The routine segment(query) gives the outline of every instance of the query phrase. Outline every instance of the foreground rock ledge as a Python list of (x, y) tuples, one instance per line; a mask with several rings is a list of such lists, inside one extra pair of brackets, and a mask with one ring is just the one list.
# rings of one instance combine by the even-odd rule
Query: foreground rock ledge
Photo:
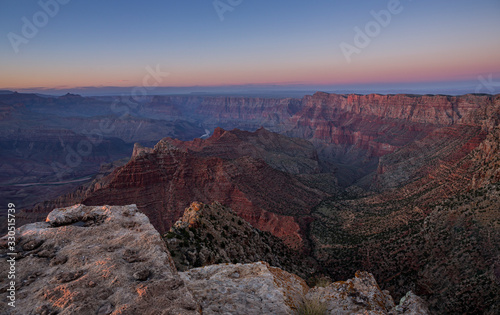
[[(91, 207), (76, 205), (71, 207), (56, 209), (49, 214), (46, 221), (23, 226), (17, 230), (16, 285), (16, 309), (9, 307), (5, 298), (0, 301), (0, 314), (228, 314), (295, 314), (304, 302), (313, 301), (324, 306), (325, 314), (427, 314), (425, 303), (410, 291), (397, 307), (387, 292), (381, 291), (372, 275), (365, 272), (358, 272), (355, 278), (344, 282), (336, 282), (324, 288), (309, 289), (304, 280), (297, 276), (262, 262), (247, 264), (225, 264), (213, 265), (178, 273), (164, 243), (145, 215), (139, 212), (136, 206), (101, 206)], [(1, 270), (0, 293), (6, 297), (8, 288), (7, 240), (5, 236), (0, 240)]]
[(397, 306), (387, 291), (382, 291), (371, 274), (367, 272), (358, 272), (355, 278), (344, 281), (335, 282), (325, 287), (309, 289), (305, 281), (299, 277), (277, 268), (271, 267), (266, 263), (262, 262), (247, 264), (222, 264), (193, 269), (179, 273), (189, 289), (200, 303), (204, 314), (234, 314), (249, 315), (272, 314), (297, 314), (303, 303), (322, 305), (324, 310), (324, 314), (367, 314), (371, 315), (390, 314), (420, 315), (429, 313), (424, 301), (410, 291)]
[[(6, 299), (2, 298), (0, 309), (10, 314), (138, 314), (199, 314), (199, 307), (179, 277), (164, 243), (145, 215), (139, 212), (136, 205), (91, 207), (77, 205), (67, 208), (56, 209), (48, 215), (47, 222), (25, 225), (18, 229), (18, 239), (16, 271), (16, 305), (15, 309), (4, 304)], [(5, 298), (7, 288), (6, 259), (2, 259), (0, 269), (2, 270), (0, 290)], [(1, 241), (4, 248), (5, 237)], [(2, 248), (2, 255), (7, 251)]]

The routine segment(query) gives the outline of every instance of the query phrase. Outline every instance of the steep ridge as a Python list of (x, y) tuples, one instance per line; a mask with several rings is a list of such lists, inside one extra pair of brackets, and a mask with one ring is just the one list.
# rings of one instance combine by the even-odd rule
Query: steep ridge
[(288, 174), (275, 170), (262, 161), (249, 157), (227, 160), (215, 157), (199, 157), (172, 147), (161, 141), (152, 153), (137, 157), (103, 181), (110, 181), (101, 186), (96, 184), (96, 189), (82, 201), (86, 204), (98, 204), (106, 201), (113, 204), (125, 204), (134, 201), (151, 219), (154, 225), (162, 232), (166, 231), (181, 215), (192, 199), (207, 203), (215, 200), (230, 207), (242, 217), (262, 230), (269, 231), (275, 235), (284, 238), (289, 245), (302, 246), (301, 226), (307, 223), (307, 219), (299, 220), (293, 216), (300, 215), (307, 215), (313, 205), (318, 203), (325, 194), (308, 188)]
[(287, 247), (282, 240), (267, 232), (263, 232), (252, 226), (229, 208), (223, 206), (217, 202), (210, 205), (193, 202), (180, 219), (163, 236), (178, 271), (185, 271), (192, 268), (222, 263), (249, 263), (257, 261), (264, 261), (273, 266), (297, 275), (307, 280), (318, 274), (320, 269), (314, 259)]
[[(222, 135), (216, 134), (206, 141), (213, 146), (222, 146), (221, 149), (194, 151), (182, 148), (183, 144), (168, 138), (161, 141), (152, 149), (143, 148), (136, 146), (133, 157), (125, 166), (118, 168), (109, 175), (76, 192), (35, 208), (35, 212), (46, 212), (55, 206), (64, 206), (77, 202), (92, 205), (105, 203), (114, 205), (137, 204), (140, 210), (147, 214), (155, 227), (162, 233), (167, 231), (178, 219), (193, 199), (207, 204), (216, 201), (231, 208), (240, 216), (261, 230), (270, 232), (274, 235), (283, 239), (290, 246), (301, 248), (304, 244), (304, 234), (310, 221), (309, 213), (313, 206), (329, 195), (323, 191), (308, 187), (293, 175), (271, 167), (264, 160), (243, 153), (254, 151), (256, 155), (263, 150), (254, 146), (251, 150), (242, 152), (235, 149), (236, 155), (220, 157), (220, 152), (232, 152), (223, 146), (229, 142), (219, 140), (224, 137), (231, 139), (241, 132), (236, 130), (229, 132), (219, 129)], [(294, 169), (292, 158), (301, 140), (285, 140), (283, 136), (275, 135), (276, 142), (281, 145), (288, 142), (293, 145), (289, 151), (287, 147), (281, 147), (283, 155), (289, 155), (292, 162), (290, 167)], [(314, 151), (310, 151), (312, 159), (300, 158), (299, 162), (304, 159), (314, 166)], [(184, 145), (190, 147), (199, 140)], [(251, 142), (247, 142), (247, 147), (252, 148)], [(259, 136), (248, 136), (255, 139)], [(306, 148), (312, 149), (309, 143)], [(260, 133), (268, 132), (261, 129)], [(268, 156), (273, 157), (272, 151)]]
[(380, 162), (377, 173), (371, 181), (373, 186), (378, 186), (384, 189), (399, 187), (406, 185), (406, 190), (414, 194), (418, 194), (425, 190), (434, 192), (434, 198), (425, 194), (420, 198), (429, 202), (449, 197), (468, 189), (481, 187), (486, 184), (493, 183), (500, 180), (498, 163), (500, 126), (500, 96), (496, 96), (491, 103), (486, 105), (464, 117), (475, 125), (460, 125), (441, 128), (430, 134), (423, 139), (415, 142), (394, 153), (383, 157)]
[[(352, 94), (346, 95), (318, 92), (311, 96), (305, 96), (302, 100), (290, 99), (276, 99), (232, 97), (162, 97), (162, 103), (156, 99), (154, 109), (162, 104), (169, 106), (174, 103), (179, 108), (187, 108), (184, 112), (188, 115), (187, 109), (208, 127), (219, 126), (254, 130), (261, 126), (291, 136), (309, 140), (314, 143), (324, 164), (335, 165), (340, 184), (348, 186), (377, 170), (385, 172), (379, 165), (380, 158), (407, 146), (427, 138), (427, 144), (439, 140), (444, 143), (467, 137), (471, 141), (460, 152), (467, 154), (484, 139), (485, 133), (477, 132), (477, 128), (482, 127), (480, 116), (488, 116), (482, 112), (494, 102), (494, 96), (486, 95), (465, 95), (461, 96), (400, 94), (396, 95), (358, 95)], [(409, 152), (419, 149), (414, 146)], [(149, 108), (150, 104), (144, 104), (145, 108)]]
[(114, 131), (105, 136), (120, 138), (125, 141), (158, 141), (161, 137), (170, 136), (185, 140), (200, 136), (205, 128), (212, 129), (219, 126), (229, 129), (236, 128), (253, 131), (263, 126), (270, 130), (309, 140), (314, 143), (324, 165), (337, 168), (337, 176), (343, 186), (348, 186), (377, 169), (379, 158), (424, 138), (444, 127), (451, 127), (449, 135), (443, 132), (442, 136), (451, 138), (462, 133), (457, 126), (477, 127), (482, 124), (473, 113), (488, 107), (493, 101), (493, 96), (481, 95), (446, 96), (442, 95), (344, 95), (319, 92), (301, 99), (283, 98), (221, 97), (205, 96), (147, 96), (139, 104), (130, 99), (106, 97), (88, 98), (70, 94), (59, 97), (42, 97), (32, 94), (13, 93), (0, 95), (0, 101), (3, 105), (5, 115), (16, 117), (22, 112), (59, 118), (41, 119), (36, 122), (51, 128), (63, 126), (76, 132), (80, 130), (93, 130), (102, 125), (112, 125)]
[[(87, 201), (93, 204), (113, 202), (117, 204), (136, 203), (162, 232), (166, 232), (193, 199), (208, 203), (218, 200), (259, 229), (269, 231), (295, 245), (309, 242), (314, 244), (313, 255), (323, 264), (334, 279), (347, 279), (358, 269), (372, 271), (383, 287), (399, 298), (410, 289), (426, 297), (434, 311), (440, 313), (497, 313), (498, 282), (496, 260), (498, 256), (497, 225), (497, 184), (500, 180), (500, 109), (499, 95), (431, 96), (396, 95), (340, 95), (317, 93), (303, 99), (293, 115), (274, 128), (283, 133), (308, 139), (317, 147), (317, 159), (311, 153), (310, 147), (302, 148), (307, 154), (288, 154), (280, 156), (279, 147), (267, 142), (267, 137), (236, 131), (217, 129), (212, 138), (183, 143), (172, 139), (164, 139), (153, 149), (135, 147), (133, 160), (112, 174), (57, 202)], [(316, 165), (323, 167), (326, 160), (338, 168), (341, 183), (349, 187), (349, 194), (337, 195), (315, 207), (328, 193), (314, 189), (299, 176), (292, 176), (276, 169), (303, 172), (316, 176)], [(206, 122), (220, 120), (222, 125), (255, 126), (267, 118), (249, 113), (250, 123), (238, 121), (238, 111), (245, 109), (244, 102), (234, 101), (229, 108), (221, 105), (216, 113), (206, 112)], [(190, 105), (196, 111), (204, 98), (189, 98)], [(313, 217), (310, 233), (304, 233)], [(285, 143), (276, 135), (277, 143)], [(181, 96), (177, 101), (189, 101)], [(286, 163), (272, 163), (284, 159)]]

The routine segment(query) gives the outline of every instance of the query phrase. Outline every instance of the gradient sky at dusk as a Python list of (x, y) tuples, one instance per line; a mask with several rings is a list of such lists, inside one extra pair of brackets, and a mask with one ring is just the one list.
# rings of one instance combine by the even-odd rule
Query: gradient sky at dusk
[(222, 22), (211, 0), (164, 1), (72, 0), (60, 7), (58, 12), (26, 43), (20, 44), (18, 54), (12, 47), (8, 34), (13, 33), (22, 36), (23, 16), (30, 20), (42, 9), (37, 1), (13, 0), (1, 0), (0, 8), (0, 88), (21, 90), (68, 89), (77, 87), (110, 86), (126, 87), (140, 86), (149, 66), (170, 73), (162, 79), (161, 86), (174, 86), (264, 85), (269, 84), (299, 86), (346, 87), (371, 84), (389, 89), (395, 84), (409, 84), (433, 86), (461, 86), (465, 91), (470, 87), (463, 82), (476, 82), (479, 75), (487, 76), (491, 74), (500, 82), (500, 0), (448, 0), (400, 0), (402, 12), (393, 16), (387, 27), (382, 27), (380, 33), (348, 63), (340, 48), (342, 42), (354, 45), (355, 27), (364, 28), (367, 23), (374, 20), (370, 12), (386, 9), (390, 0), (365, 0), (361, 1), (341, 0), (277, 0), (273, 1), (253, 0), (220, 0), (224, 3), (242, 3), (226, 13)]

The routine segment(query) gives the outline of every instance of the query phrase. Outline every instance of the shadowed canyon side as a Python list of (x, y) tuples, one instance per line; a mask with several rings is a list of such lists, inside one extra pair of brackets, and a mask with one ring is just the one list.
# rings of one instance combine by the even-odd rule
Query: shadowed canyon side
[[(25, 184), (35, 182), (58, 182), (60, 178), (69, 179), (83, 178), (99, 169), (101, 163), (129, 156), (134, 142), (140, 142), (145, 145), (153, 145), (166, 136), (183, 140), (191, 140), (204, 134), (207, 127), (210, 131), (219, 126), (253, 131), (263, 126), (273, 131), (309, 140), (314, 144), (320, 157), (321, 167), (331, 170), (335, 168), (338, 181), (343, 186), (349, 186), (378, 169), (381, 174), (395, 165), (378, 165), (381, 157), (414, 143), (428, 145), (421, 140), (432, 135), (446, 143), (449, 139), (455, 141), (464, 136), (472, 140), (461, 152), (467, 152), (480, 142), (484, 135), (474, 133), (481, 124), (472, 113), (492, 103), (494, 97), (486, 95), (445, 96), (441, 95), (339, 95), (319, 92), (301, 99), (285, 98), (217, 97), (201, 96), (157, 96), (145, 97), (139, 104), (130, 98), (98, 97), (85, 97), (69, 94), (59, 97), (40, 96), (35, 94), (9, 93), (0, 95), (2, 124), (0, 128), (1, 134), (3, 177), (0, 184), (7, 187), (9, 196), (14, 195), (21, 207), (26, 207), (74, 187), (63, 187), (52, 193), (47, 189), (15, 187), (11, 184)], [(42, 142), (29, 141), (31, 135), (38, 137)], [(361, 181), (363, 187), (370, 186), (371, 182)], [(88, 141), (92, 150), (88, 156)], [(408, 150), (409, 155), (419, 147)], [(78, 164), (78, 157), (82, 158), (82, 163)], [(378, 183), (384, 185), (395, 183)]]
[(205, 123), (210, 126), (216, 127), (220, 126), (230, 128), (236, 127), (247, 130), (254, 130), (262, 126), (271, 130), (279, 132), (283, 130), (287, 125), (290, 118), (299, 111), (302, 106), (300, 99), (286, 98), (281, 99), (269, 98), (220, 97), (205, 97), (196, 110), (197, 114), (208, 118)]

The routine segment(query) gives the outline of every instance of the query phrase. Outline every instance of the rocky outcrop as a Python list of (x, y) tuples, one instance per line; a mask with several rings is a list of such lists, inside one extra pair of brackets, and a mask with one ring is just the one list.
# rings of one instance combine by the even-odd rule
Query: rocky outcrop
[(313, 301), (313, 303), (325, 303), (326, 314), (397, 314), (420, 315), (429, 314), (426, 302), (410, 291), (401, 300), (399, 305), (395, 305), (393, 300), (388, 291), (381, 290), (372, 274), (358, 271), (355, 276), (355, 278), (344, 281), (335, 282), (325, 287), (315, 287), (308, 292), (305, 298), (306, 301)]
[(199, 302), (203, 310), (203, 314), (243, 314), (247, 315), (274, 314), (292, 314), (292, 310), (299, 307), (302, 297), (307, 293), (308, 287), (304, 280), (297, 276), (272, 267), (262, 262), (248, 264), (221, 264), (192, 269), (186, 272), (180, 272), (181, 277)]
[(135, 143), (134, 146), (131, 159), (132, 158), (133, 159), (142, 154), (146, 154), (154, 152), (152, 148), (148, 148), (143, 146), (139, 143)]
[[(1, 309), (9, 314), (136, 314), (140, 312), (164, 314), (199, 314), (199, 307), (179, 276), (163, 241), (144, 214), (140, 213), (135, 205), (119, 207), (101, 206), (91, 207), (77, 205), (67, 208), (56, 209), (49, 214), (46, 221), (22, 226), (17, 230), (16, 263), (16, 308), (2, 304)], [(4, 295), (10, 285), (6, 274), (9, 269), (7, 259), (1, 258), (1, 291)], [(3, 257), (7, 251), (6, 237), (3, 237), (1, 253)], [(2, 299), (2, 303), (6, 303), (6, 299)]]
[(202, 307), (204, 314), (231, 314), (235, 315), (285, 314), (296, 314), (300, 310), (308, 308), (321, 309), (323, 314), (393, 314), (424, 315), (429, 314), (425, 302), (410, 291), (397, 307), (387, 291), (381, 291), (373, 276), (366, 272), (358, 272), (355, 278), (344, 282), (335, 282), (326, 287), (309, 289), (305, 281), (298, 277), (262, 262), (249, 264), (222, 264), (193, 269), (179, 273)]
[(280, 239), (267, 232), (263, 232), (255, 228), (231, 210), (217, 202), (210, 205), (194, 202), (185, 211), (181, 219), (174, 224), (168, 233), (163, 235), (176, 266), (179, 271), (185, 271), (194, 267), (198, 267), (221, 263), (249, 263), (257, 261), (264, 261), (273, 266), (308, 279), (319, 272), (319, 267), (313, 258), (288, 248)]
[[(314, 173), (319, 166), (312, 146), (304, 140), (291, 139), (262, 130), (253, 134), (236, 130), (229, 132), (220, 129), (212, 137), (206, 140), (199, 139), (186, 144), (168, 138), (161, 141), (152, 149), (146, 149), (136, 145), (134, 156), (125, 166), (118, 168), (110, 174), (73, 194), (60, 198), (57, 205), (64, 206), (74, 203), (82, 203), (88, 205), (110, 204), (115, 205), (124, 205), (133, 203), (150, 218), (151, 222), (161, 233), (165, 233), (182, 215), (185, 209), (194, 199), (207, 204), (217, 201), (230, 208), (255, 227), (281, 238), (290, 246), (300, 249), (305, 243), (304, 233), (310, 221), (307, 213), (328, 194), (319, 189), (309, 187), (297, 177), (276, 168), (295, 170), (307, 170)], [(261, 158), (262, 153), (264, 158), (275, 162), (275, 169)], [(277, 151), (264, 154), (266, 148), (272, 147)], [(279, 164), (280, 153), (288, 163)], [(235, 146), (243, 150), (232, 150)], [(304, 153), (300, 150), (305, 147)]]

